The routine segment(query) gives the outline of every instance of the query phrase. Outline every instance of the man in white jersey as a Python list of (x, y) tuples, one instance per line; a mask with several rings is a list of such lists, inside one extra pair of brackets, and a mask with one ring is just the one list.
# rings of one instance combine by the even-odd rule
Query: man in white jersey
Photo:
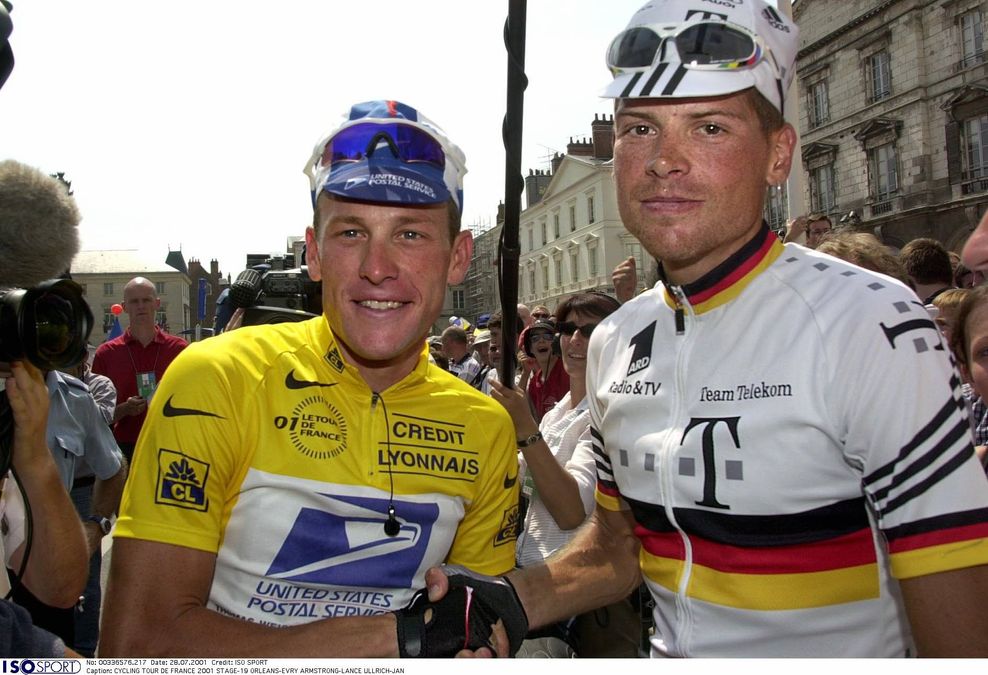
[(567, 548), (547, 563), (495, 579), (429, 571), (432, 598), (465, 583), (506, 622), (496, 650), (509, 654), (522, 627), (537, 627), (615, 601), (644, 579), (655, 601), (653, 656), (968, 656), (988, 654), (988, 484), (975, 459), (956, 372), (935, 327), (916, 296), (901, 284), (795, 244), (783, 245), (762, 220), (765, 190), (786, 181), (797, 142), (795, 131), (782, 117), (798, 45), (798, 27), (762, 0), (655, 0), (643, 6), (609, 48), (607, 60), (614, 79), (604, 95), (616, 99), (614, 169), (622, 222), (661, 263), (659, 285), (629, 301), (595, 329), (588, 353), (587, 390), (598, 470), (597, 508), (590, 522)]

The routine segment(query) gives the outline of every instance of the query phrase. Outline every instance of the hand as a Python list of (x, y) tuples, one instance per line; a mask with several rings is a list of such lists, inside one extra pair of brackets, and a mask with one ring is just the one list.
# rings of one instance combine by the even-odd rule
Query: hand
[(612, 273), (612, 280), (615, 290), (615, 296), (619, 302), (623, 303), (633, 298), (637, 290), (638, 281), (637, 276), (636, 262), (633, 256), (623, 261), (615, 267)]
[(223, 331), (226, 332), (240, 328), (242, 324), (245, 313), (245, 308), (237, 308), (232, 314)]
[(538, 424), (532, 415), (527, 395), (521, 390), (508, 387), (497, 381), (492, 381), (491, 396), (506, 409), (512, 419), (518, 438), (524, 438), (530, 436), (539, 430)]
[(16, 469), (23, 470), (39, 461), (49, 460), (51, 456), (47, 447), (46, 432), (49, 403), (49, 394), (42, 373), (33, 364), (26, 362), (10, 362), (9, 367), (10, 376), (6, 380), (6, 390), (14, 421), (13, 446), (13, 464)]
[(462, 567), (454, 565), (430, 568), (426, 574), (426, 579), (429, 601), (438, 602), (453, 588), (461, 586), (468, 586), (474, 589), (474, 602), (482, 604), (499, 619), (492, 627), (492, 633), (489, 641), (492, 649), (484, 647), (475, 650), (465, 649), (457, 653), (456, 657), (505, 657), (515, 655), (528, 631), (528, 620), (524, 608), (513, 587), (506, 577), (492, 577), (474, 573)]
[(529, 375), (533, 372), (537, 365), (536, 359), (527, 355), (523, 350), (518, 350), (517, 357), (517, 361), (522, 367), (523, 374)]
[(794, 219), (790, 219), (787, 223), (786, 229), (785, 242), (793, 241), (805, 233), (808, 223), (806, 216), (800, 216)]
[(125, 401), (117, 406), (117, 408), (122, 414), (122, 416), (134, 416), (139, 415), (146, 411), (147, 407), (147, 401), (143, 397), (137, 396), (131, 396)]

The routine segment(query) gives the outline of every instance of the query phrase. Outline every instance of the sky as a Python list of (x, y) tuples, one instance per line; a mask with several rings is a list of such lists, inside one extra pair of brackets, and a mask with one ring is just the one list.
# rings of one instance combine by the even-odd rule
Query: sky
[[(377, 0), (373, 2), (218, 0), (179, 3), (142, 0), (19, 0), (12, 11), (15, 69), (0, 93), (0, 159), (13, 158), (51, 173), (65, 172), (83, 216), (80, 231), (83, 249), (137, 249), (164, 259), (169, 250), (181, 250), (185, 259), (218, 260), (222, 271), (235, 277), (244, 267), (246, 253), (283, 253), (288, 235), (302, 235), (312, 216), (308, 182), (302, 171), (317, 141), (337, 126), (352, 103), (375, 99), (395, 99), (408, 103), (439, 124), (466, 153), (464, 225), (490, 227), (504, 193), (504, 152), (500, 132), (506, 104), (507, 58), (502, 39), (509, 0)], [(609, 78), (603, 52), (644, 0), (528, 0), (525, 63), (529, 83), (524, 102), (522, 171), (547, 168), (552, 151), (564, 152), (570, 137), (589, 137), (594, 114), (612, 114), (613, 102), (598, 97)]]

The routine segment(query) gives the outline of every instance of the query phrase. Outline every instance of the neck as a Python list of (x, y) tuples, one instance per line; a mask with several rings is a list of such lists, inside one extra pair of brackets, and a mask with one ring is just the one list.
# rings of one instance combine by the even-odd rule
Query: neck
[(942, 289), (948, 288), (950, 284), (945, 284), (941, 282), (936, 282), (929, 284), (923, 284), (915, 283), (916, 289), (916, 294), (921, 300), (925, 299), (934, 294)]
[(570, 389), (569, 389), (571, 397), (570, 402), (570, 407), (574, 408), (586, 397), (586, 384), (585, 377), (577, 377), (570, 373)]
[(154, 338), (156, 334), (156, 331), (154, 326), (133, 325), (130, 327), (131, 335), (140, 342), (143, 346), (147, 346)]

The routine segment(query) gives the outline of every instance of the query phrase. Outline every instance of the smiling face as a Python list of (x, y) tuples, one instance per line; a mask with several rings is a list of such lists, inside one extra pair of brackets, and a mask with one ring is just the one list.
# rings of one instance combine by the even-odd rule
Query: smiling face
[(767, 186), (781, 184), (788, 175), (796, 134), (788, 124), (775, 131), (764, 131), (750, 97), (755, 95), (751, 90), (726, 96), (688, 99), (620, 99), (616, 108), (615, 125), (614, 167), (619, 209), (625, 226), (653, 256), (662, 261), (667, 277), (677, 285), (694, 281), (723, 261), (755, 235), (762, 223), (762, 207)]
[(467, 270), (472, 252), (472, 238), (468, 231), (460, 232), (451, 243), (446, 205), (406, 206), (366, 203), (333, 198), (324, 194), (319, 197), (319, 232), (311, 227), (306, 231), (307, 261), (311, 278), (322, 282), (323, 312), (339, 342), (346, 358), (355, 365), (373, 389), (378, 392), (398, 381), (414, 368), (426, 336), (442, 309), (447, 285), (461, 282)]
[[(564, 368), (571, 379), (585, 380), (586, 372), (586, 358), (589, 339), (578, 330), (568, 337), (565, 333), (561, 333), (560, 342)], [(595, 315), (576, 310), (568, 312), (562, 322), (571, 322), (580, 327), (589, 324), (598, 324), (602, 319)]]

